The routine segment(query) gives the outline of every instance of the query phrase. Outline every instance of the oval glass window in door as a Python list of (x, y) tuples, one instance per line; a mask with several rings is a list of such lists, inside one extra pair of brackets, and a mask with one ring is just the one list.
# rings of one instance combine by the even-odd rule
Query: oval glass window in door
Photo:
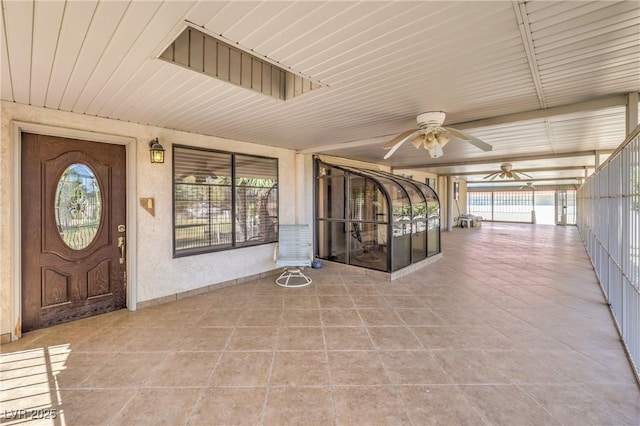
[(96, 176), (88, 165), (76, 163), (66, 168), (57, 184), (55, 199), (55, 218), (59, 234), (66, 245), (75, 250), (81, 250), (89, 246), (96, 236), (101, 222), (102, 214), (102, 204), (100, 186)]

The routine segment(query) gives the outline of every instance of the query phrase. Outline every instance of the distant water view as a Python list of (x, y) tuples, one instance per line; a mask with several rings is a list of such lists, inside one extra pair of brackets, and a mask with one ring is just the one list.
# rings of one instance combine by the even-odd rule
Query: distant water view
[[(556, 195), (555, 191), (538, 191), (534, 194), (530, 191), (498, 191), (494, 192), (468, 192), (467, 208), (469, 214), (479, 216), (488, 221), (497, 221), (533, 223), (532, 210), (535, 210), (535, 224), (556, 225), (556, 208), (555, 203)], [(573, 190), (566, 202), (566, 224), (576, 224), (575, 205), (575, 193)]]
[[(531, 223), (532, 219), (531, 210), (514, 212), (512, 211), (499, 211), (499, 205), (494, 208), (493, 221), (522, 222)], [(555, 224), (555, 206), (543, 205), (539, 205), (535, 207), (536, 224), (542, 224), (551, 225)], [(468, 205), (468, 209), (470, 214), (483, 217), (484, 220), (492, 220), (490, 209), (486, 208), (491, 206), (475, 205)], [(571, 224), (575, 224), (575, 217), (571, 222), (571, 216), (567, 216), (567, 223)]]

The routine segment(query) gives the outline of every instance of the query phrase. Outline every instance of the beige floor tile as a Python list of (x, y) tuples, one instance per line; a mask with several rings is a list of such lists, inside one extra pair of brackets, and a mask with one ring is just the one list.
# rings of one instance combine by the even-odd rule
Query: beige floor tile
[(497, 327), (496, 330), (507, 337), (511, 340), (511, 348), (518, 350), (570, 350), (570, 348), (558, 340), (538, 329), (528, 325), (516, 325), (518, 326), (502, 327)]
[(424, 348), (423, 346), (414, 335), (409, 328), (402, 326), (394, 326), (392, 327), (368, 327), (371, 338), (376, 348), (380, 350), (420, 349)]
[(179, 346), (184, 337), (185, 327), (158, 327), (156, 328), (148, 328), (137, 330), (134, 336), (122, 347), (122, 352), (148, 352), (152, 351), (165, 352), (172, 351)]
[(510, 383), (511, 381), (502, 366), (496, 364), (493, 353), (489, 352), (474, 350), (441, 350), (434, 352), (434, 355), (439, 362), (443, 369), (452, 379), (453, 383), (463, 384), (502, 383)]
[(224, 353), (212, 375), (209, 384), (212, 386), (267, 386), (270, 377), (273, 358), (273, 352), (228, 352)]
[(225, 349), (228, 341), (233, 331), (233, 328), (217, 327), (194, 327), (189, 329), (182, 340), (181, 340), (177, 349), (181, 351), (220, 351)]
[(462, 392), (454, 385), (432, 385), (430, 386), (399, 386), (398, 391), (414, 425), (465, 425), (472, 426), (486, 424), (474, 407), (470, 406), (468, 401)]
[(356, 308), (367, 308), (384, 309), (388, 309), (392, 307), (384, 296), (358, 295), (352, 295), (351, 297)]
[(318, 296), (319, 304), (321, 309), (351, 309), (355, 307), (352, 301), (350, 296), (346, 295), (340, 296)]
[(366, 328), (362, 327), (328, 327), (324, 329), (324, 333), (327, 350), (333, 351), (338, 350), (370, 350), (374, 349), (373, 343)]
[(121, 352), (125, 346), (131, 343), (134, 339), (135, 341), (137, 329), (135, 328), (128, 328), (116, 327), (94, 335), (73, 346), (73, 350), (81, 352), (90, 352), (94, 353), (103, 352)]
[(285, 310), (282, 315), (281, 321), (281, 325), (287, 327), (293, 326), (294, 327), (298, 326), (311, 327), (321, 327), (320, 311), (316, 309), (297, 309), (295, 310)]
[(285, 388), (271, 388), (269, 391), (264, 421), (264, 425), (282, 426), (287, 425), (298, 425), (331, 426), (335, 424), (335, 418), (332, 394), (330, 388), (326, 387), (309, 388), (291, 387)]
[(80, 385), (85, 388), (123, 388), (138, 387), (154, 374), (153, 370), (157, 366), (167, 357), (168, 353), (152, 352), (148, 353), (140, 352), (133, 352), (129, 353), (118, 353), (107, 361), (84, 381)]
[(154, 368), (154, 374), (148, 377), (143, 386), (152, 387), (200, 387), (206, 384), (213, 369), (222, 354), (218, 352), (177, 352), (170, 354)]
[(533, 399), (528, 396), (525, 392), (516, 386), (512, 385), (482, 385), (478, 386), (461, 386), (462, 391), (469, 402), (482, 416), (489, 424), (533, 426), (546, 425), (560, 425), (560, 423), (555, 419)]
[(405, 424), (555, 424), (640, 424), (640, 391), (592, 269), (575, 229), (505, 224), (488, 224), (478, 229), (442, 233), (444, 256), (424, 269), (390, 283), (335, 267), (308, 271), (315, 282), (302, 289), (282, 289), (273, 283), (276, 275), (133, 312), (123, 310), (27, 333), (21, 341), (0, 346), (0, 410), (43, 407), (58, 408), (66, 424), (165, 422), (173, 424)]
[(334, 395), (336, 411), (339, 425), (409, 425), (410, 421), (393, 387), (385, 386), (365, 386), (361, 387), (339, 387), (334, 389)]
[(60, 405), (56, 407), (60, 424), (75, 425), (102, 425), (110, 423), (135, 394), (136, 389), (102, 389), (98, 390), (90, 389), (79, 389), (61, 395)]
[(489, 354), (494, 361), (495, 368), (508, 377), (511, 383), (535, 384), (536, 383), (554, 384), (573, 383), (572, 377), (565, 372), (554, 368), (554, 365), (550, 364), (536, 355), (525, 351), (496, 351)]
[(513, 347), (512, 341), (501, 333), (492, 327), (486, 326), (429, 326), (425, 327), (410, 327), (426, 349), (491, 349), (496, 350), (505, 349), (509, 349)]
[(283, 308), (284, 306), (285, 295), (274, 296), (276, 295), (256, 295), (253, 297), (248, 299), (244, 307), (246, 309), (256, 309), (261, 310), (268, 309), (279, 310)]
[(271, 386), (310, 386), (329, 385), (328, 365), (325, 352), (312, 352), (306, 351), (302, 352), (290, 351), (285, 352), (276, 352), (271, 379)]
[(247, 310), (241, 315), (237, 323), (238, 326), (277, 326), (280, 324), (282, 313), (282, 309), (256, 309), (254, 310)]
[(589, 359), (614, 371), (618, 374), (625, 377), (631, 377), (633, 373), (632, 367), (624, 350), (620, 348), (619, 349), (587, 351), (583, 351), (582, 355)]
[[(565, 425), (573, 425), (577, 426), (588, 425), (624, 424), (624, 420), (604, 401), (578, 385), (521, 385), (521, 389), (534, 399), (558, 421)], [(640, 416), (636, 419), (640, 421)]]
[(291, 309), (295, 310), (302, 309), (319, 309), (319, 304), (317, 296), (312, 295), (310, 296), (290, 296), (285, 298), (284, 305), (284, 309), (287, 310)]
[(234, 351), (254, 351), (258, 350), (263, 351), (270, 351), (276, 349), (278, 340), (278, 335), (279, 331), (278, 327), (237, 327), (233, 332), (227, 345), (227, 350)]
[(320, 327), (281, 327), (278, 344), (278, 350), (324, 350), (325, 348), (322, 330)]
[(187, 389), (142, 389), (138, 391), (110, 425), (170, 425), (185, 424), (189, 416), (191, 409), (198, 400), (200, 389), (193, 388)]
[(451, 378), (444, 371), (433, 353), (425, 351), (388, 351), (380, 353), (380, 357), (392, 384), (416, 385), (435, 384), (446, 384), (451, 383)]
[(442, 325), (444, 324), (443, 320), (430, 309), (426, 308), (396, 308), (395, 311), (406, 324), (411, 326), (418, 325), (426, 326), (429, 325)]
[(640, 392), (637, 384), (587, 384), (581, 386), (597, 398), (606, 403), (613, 413), (614, 419), (620, 419), (620, 423), (628, 425), (633, 425), (638, 424), (638, 419), (640, 419)]
[(236, 325), (243, 311), (235, 309), (213, 309), (203, 315), (200, 319), (194, 326), (199, 327), (232, 327)]
[(353, 309), (322, 309), (320, 311), (322, 322), (325, 327), (335, 327), (354, 326), (359, 327), (364, 325), (357, 310)]
[(340, 283), (332, 283), (334, 284), (329, 283), (323, 284), (317, 283), (316, 290), (316, 294), (319, 296), (348, 296), (348, 292), (346, 286)]
[(266, 388), (262, 387), (248, 387), (244, 388), (206, 388), (188, 420), (188, 425), (253, 425), (260, 424), (266, 395)]
[(109, 361), (117, 355), (113, 353), (92, 353), (70, 352), (67, 357), (52, 362), (49, 367), (58, 387), (62, 389), (76, 388), (90, 376), (99, 370)]
[(389, 380), (386, 374), (382, 363), (377, 352), (369, 351), (333, 351), (328, 353), (330, 374), (333, 385), (377, 385), (388, 384)]
[(426, 303), (422, 297), (408, 296), (399, 296), (396, 295), (392, 296), (385, 296), (386, 300), (391, 307), (398, 309), (403, 309), (412, 308), (416, 309), (421, 308), (426, 308)]
[(391, 309), (357, 309), (364, 322), (366, 326), (381, 326), (400, 325), (404, 325), (404, 323), (400, 317), (396, 314), (395, 310)]
[(548, 364), (565, 377), (568, 377), (576, 383), (628, 384), (634, 383), (634, 377), (622, 375), (611, 369), (586, 357), (580, 353), (575, 351), (556, 350), (550, 351), (540, 350), (530, 351), (540, 361)]
[(471, 326), (488, 325), (484, 319), (483, 313), (487, 311), (482, 311), (466, 308), (450, 307), (445, 309), (443, 308), (433, 307), (432, 312), (442, 321), (443, 325), (447, 325), (451, 326), (455, 325), (462, 326)]

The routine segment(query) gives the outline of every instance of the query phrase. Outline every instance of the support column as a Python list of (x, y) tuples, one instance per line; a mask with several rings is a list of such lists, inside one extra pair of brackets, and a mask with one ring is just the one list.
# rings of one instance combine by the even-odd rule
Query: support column
[(639, 92), (631, 92), (627, 94), (627, 99), (625, 119), (625, 135), (629, 135), (638, 125), (638, 112)]
[(453, 187), (453, 178), (449, 175), (446, 180), (447, 188), (447, 231), (452, 231), (453, 227), (453, 210), (454, 212), (453, 205), (454, 200)]

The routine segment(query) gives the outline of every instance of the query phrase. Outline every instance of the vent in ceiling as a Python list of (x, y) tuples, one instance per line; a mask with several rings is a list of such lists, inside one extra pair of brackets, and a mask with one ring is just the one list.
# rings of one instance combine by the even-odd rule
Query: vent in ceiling
[(159, 58), (207, 75), (263, 94), (281, 100), (289, 100), (322, 87), (320, 84), (302, 76), (291, 72), (252, 54), (191, 27), (187, 27), (161, 55)]

